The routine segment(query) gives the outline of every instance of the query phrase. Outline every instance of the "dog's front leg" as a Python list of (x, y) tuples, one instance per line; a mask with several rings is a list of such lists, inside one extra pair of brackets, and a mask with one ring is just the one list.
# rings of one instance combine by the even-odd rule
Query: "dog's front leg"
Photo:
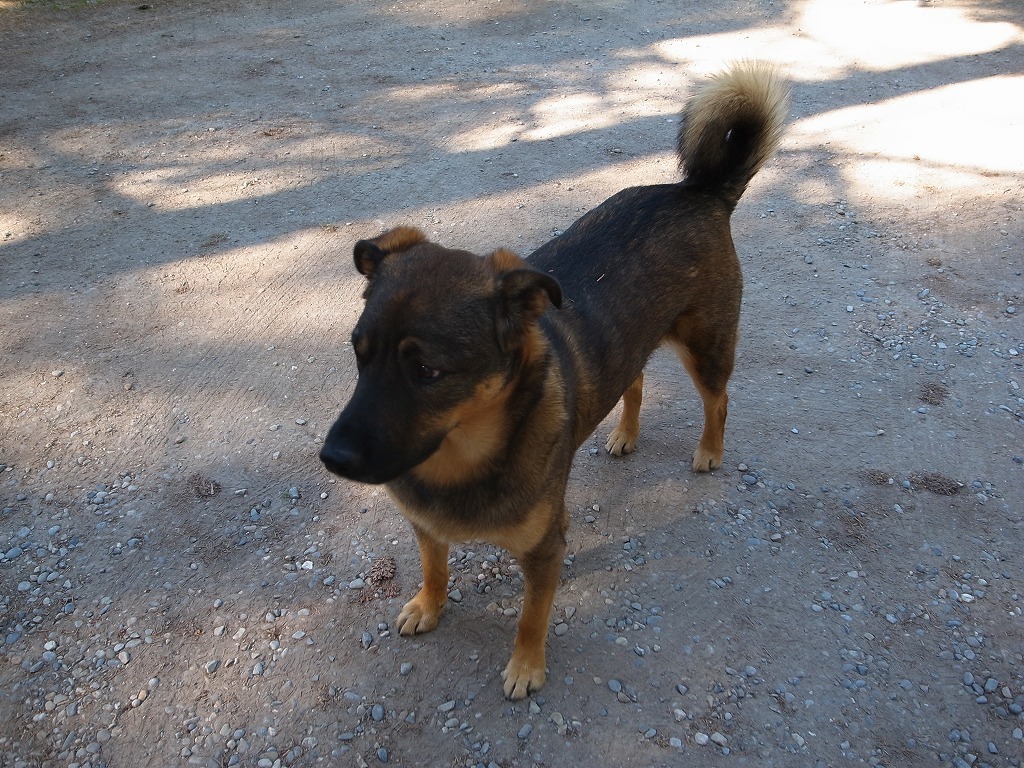
[(543, 686), (546, 678), (546, 639), (554, 596), (559, 582), (565, 550), (564, 525), (555, 524), (542, 542), (533, 551), (519, 558), (524, 572), (525, 581), (523, 610), (518, 627), (513, 654), (502, 674), (504, 692), (507, 698), (514, 700), (521, 699)]
[(397, 624), (400, 634), (409, 635), (428, 632), (435, 628), (447, 601), (449, 544), (439, 541), (419, 526), (413, 525), (420, 551), (423, 576), (423, 585), (415, 597), (405, 605), (398, 617)]

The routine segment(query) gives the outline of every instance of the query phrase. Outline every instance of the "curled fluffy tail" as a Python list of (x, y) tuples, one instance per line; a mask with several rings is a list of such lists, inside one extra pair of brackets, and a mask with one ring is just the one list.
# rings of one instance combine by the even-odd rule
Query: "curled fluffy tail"
[(722, 197), (731, 209), (735, 207), (751, 179), (775, 151), (780, 141), (789, 103), (789, 86), (771, 65), (755, 62), (742, 62), (710, 80), (697, 92), (683, 112), (677, 147), (681, 167), (688, 185), (703, 188)]

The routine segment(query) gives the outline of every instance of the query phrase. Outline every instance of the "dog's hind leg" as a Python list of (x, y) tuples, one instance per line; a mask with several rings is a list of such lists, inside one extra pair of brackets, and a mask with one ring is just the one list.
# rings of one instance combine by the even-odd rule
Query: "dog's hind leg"
[(423, 576), (423, 586), (416, 595), (404, 606), (397, 619), (397, 626), (401, 635), (410, 635), (428, 632), (435, 628), (447, 601), (449, 544), (437, 540), (419, 526), (413, 525), (420, 551)]
[(723, 336), (707, 338), (691, 334), (685, 340), (676, 335), (672, 338), (673, 344), (684, 366), (694, 383), (703, 403), (705, 422), (702, 436), (693, 456), (692, 469), (697, 472), (706, 472), (721, 466), (724, 449), (724, 436), (728, 405), (727, 383), (733, 369), (736, 339), (735, 333), (728, 333)]
[(643, 388), (643, 372), (638, 376), (622, 395), (623, 407), (619, 423), (615, 429), (610, 433), (605, 446), (607, 452), (617, 457), (634, 451), (639, 434), (639, 413), (642, 400)]

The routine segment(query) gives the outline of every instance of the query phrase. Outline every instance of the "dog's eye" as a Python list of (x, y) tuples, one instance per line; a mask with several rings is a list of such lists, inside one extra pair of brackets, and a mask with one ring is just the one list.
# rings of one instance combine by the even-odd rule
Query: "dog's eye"
[(442, 371), (430, 367), (424, 364), (415, 364), (415, 372), (418, 378), (425, 381), (434, 380), (440, 377)]

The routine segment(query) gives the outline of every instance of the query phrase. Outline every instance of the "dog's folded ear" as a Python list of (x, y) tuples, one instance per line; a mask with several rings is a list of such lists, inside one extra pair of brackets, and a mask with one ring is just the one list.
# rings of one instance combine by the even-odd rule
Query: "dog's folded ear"
[(561, 288), (558, 282), (548, 274), (530, 268), (522, 261), (523, 267), (500, 273), (497, 279), (497, 328), (500, 345), (505, 352), (510, 351), (522, 343), (530, 323), (546, 310), (549, 304), (557, 308), (561, 307), (562, 297)]
[(353, 253), (355, 265), (358, 271), (368, 278), (373, 277), (380, 264), (387, 256), (407, 250), (417, 244), (428, 241), (426, 235), (420, 230), (413, 227), (402, 226), (391, 229), (374, 238), (367, 240), (360, 240), (355, 244)]

